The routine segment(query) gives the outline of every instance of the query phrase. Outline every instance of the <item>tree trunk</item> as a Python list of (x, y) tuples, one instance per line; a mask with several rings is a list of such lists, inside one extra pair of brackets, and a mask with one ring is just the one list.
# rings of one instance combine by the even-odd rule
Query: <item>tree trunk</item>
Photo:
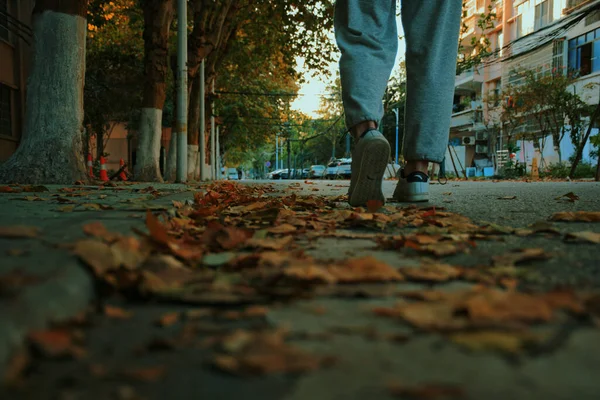
[[(176, 178), (177, 152), (177, 131), (175, 128), (177, 124), (177, 116), (174, 112), (171, 123), (171, 135), (165, 169), (165, 174), (164, 178), (165, 180), (174, 182)], [(177, 54), (171, 56), (170, 63), (171, 69), (174, 81), (176, 83), (178, 70), (177, 59)], [(177, 85), (173, 85), (172, 94), (173, 110), (177, 110), (178, 106)]]
[(136, 180), (143, 181), (162, 181), (159, 165), (160, 151), (160, 141), (162, 133), (162, 112), (166, 96), (166, 85), (168, 70), (168, 40), (170, 27), (174, 12), (173, 5), (173, 0), (145, 0), (142, 4), (144, 16), (144, 32), (145, 56), (144, 60), (145, 68), (144, 78), (145, 82), (143, 96), (135, 173)]
[(188, 179), (198, 179), (199, 167), (199, 134), (200, 94), (200, 84), (199, 75), (198, 73), (191, 83), (191, 88), (189, 100), (188, 121)]
[(78, 180), (86, 180), (83, 147), (83, 93), (85, 70), (85, 49), (87, 0), (67, 0), (59, 2), (55, 0), (37, 0), (33, 13), (34, 42), (32, 52), (31, 70), (27, 86), (26, 111), (24, 130), (19, 148), (0, 169), (0, 182), (6, 182), (38, 184), (44, 183), (71, 184)]
[(578, 165), (581, 160), (583, 154), (583, 150), (588, 140), (596, 120), (600, 117), (600, 102), (599, 102), (591, 116), (588, 128), (584, 137), (577, 149), (576, 156), (574, 161), (571, 166), (571, 169), (569, 174), (569, 178), (573, 180), (576, 169)]
[(96, 132), (96, 158), (99, 160), (101, 156), (104, 156), (104, 136), (102, 130), (100, 130)]

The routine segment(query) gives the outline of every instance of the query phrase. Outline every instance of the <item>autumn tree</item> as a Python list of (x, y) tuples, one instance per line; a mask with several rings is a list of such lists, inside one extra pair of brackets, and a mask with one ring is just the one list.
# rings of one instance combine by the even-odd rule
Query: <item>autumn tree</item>
[(163, 181), (159, 168), (160, 143), (162, 132), (162, 115), (167, 91), (168, 59), (168, 48), (169, 34), (174, 12), (174, 0), (143, 0), (142, 5), (144, 20), (143, 38), (144, 42), (144, 82), (142, 104), (138, 134), (138, 146), (136, 156), (135, 175), (137, 180), (144, 181)]
[(86, 178), (82, 147), (83, 95), (85, 64), (86, 24), (87, 0), (66, 0), (58, 2), (51, 0), (37, 0), (33, 12), (33, 22), (34, 40), (30, 74), (27, 86), (26, 111), (24, 129), (20, 146), (10, 159), (0, 167), (0, 182), (69, 184)]

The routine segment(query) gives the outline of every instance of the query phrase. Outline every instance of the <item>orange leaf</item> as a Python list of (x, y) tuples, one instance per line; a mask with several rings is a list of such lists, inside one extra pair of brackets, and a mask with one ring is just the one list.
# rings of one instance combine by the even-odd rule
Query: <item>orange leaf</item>
[(11, 238), (33, 238), (37, 236), (39, 232), (39, 228), (31, 226), (15, 225), (17, 226), (0, 226), (0, 237)]
[(367, 211), (373, 213), (379, 210), (384, 205), (382, 201), (378, 200), (368, 200), (366, 205), (367, 207)]
[(171, 240), (168, 234), (167, 230), (160, 222), (157, 217), (154, 216), (150, 210), (147, 210), (146, 217), (146, 225), (149, 231), (151, 237), (157, 242), (166, 245), (168, 245)]
[(550, 219), (554, 221), (577, 222), (600, 222), (600, 211), (578, 211), (574, 212), (562, 212), (554, 213)]
[(268, 229), (267, 231), (270, 233), (281, 234), (291, 233), (297, 231), (297, 228), (295, 226), (285, 223), (287, 224), (282, 224)]
[(155, 366), (157, 367), (134, 368), (125, 370), (122, 374), (126, 377), (137, 381), (146, 382), (154, 382), (158, 380), (164, 376), (166, 372), (166, 368), (163, 366)]
[(178, 321), (180, 317), (180, 313), (178, 312), (171, 312), (169, 313), (164, 314), (157, 320), (157, 325), (164, 327), (170, 326), (174, 324)]
[(346, 260), (339, 265), (326, 268), (339, 282), (344, 283), (369, 282), (377, 282), (400, 281), (404, 280), (402, 274), (389, 265), (373, 257), (364, 257)]
[(455, 398), (464, 398), (466, 394), (465, 390), (459, 386), (447, 384), (433, 383), (425, 384), (417, 386), (408, 386), (397, 384), (393, 384), (389, 385), (389, 390), (392, 395), (403, 398), (407, 398), (419, 400), (429, 400)]
[(38, 350), (46, 356), (51, 357), (58, 357), (68, 355), (71, 353), (72, 344), (72, 337), (69, 331), (62, 329), (50, 329), (48, 330), (39, 330), (30, 332), (28, 338), (35, 347)]
[(105, 305), (104, 308), (104, 313), (107, 317), (117, 319), (128, 319), (132, 317), (132, 313), (119, 307), (107, 305)]

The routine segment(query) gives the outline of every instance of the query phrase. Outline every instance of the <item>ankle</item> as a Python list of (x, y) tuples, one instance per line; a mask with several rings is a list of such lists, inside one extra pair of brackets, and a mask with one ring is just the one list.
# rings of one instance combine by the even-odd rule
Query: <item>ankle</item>
[(356, 140), (360, 139), (361, 135), (368, 130), (377, 129), (377, 124), (373, 121), (364, 121), (354, 126), (350, 129), (350, 132), (354, 139)]
[(427, 175), (428, 175), (429, 163), (428, 161), (418, 160), (414, 161), (407, 161), (406, 165), (404, 167), (404, 172), (405, 176), (410, 174), (414, 172), (421, 172)]

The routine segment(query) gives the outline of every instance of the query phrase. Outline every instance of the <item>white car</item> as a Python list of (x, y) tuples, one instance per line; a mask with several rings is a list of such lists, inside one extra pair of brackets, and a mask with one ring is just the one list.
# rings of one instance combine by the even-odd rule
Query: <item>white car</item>
[(236, 168), (228, 168), (227, 171), (227, 179), (230, 180), (238, 180), (238, 173)]
[(326, 167), (323, 165), (312, 165), (309, 170), (308, 175), (309, 178), (323, 178), (326, 170)]
[(328, 164), (325, 172), (324, 177), (328, 179), (335, 179), (341, 161), (340, 159), (336, 159)]
[(337, 176), (345, 178), (350, 178), (351, 176), (351, 169), (352, 159), (341, 159), (341, 161), (338, 167), (337, 172)]

